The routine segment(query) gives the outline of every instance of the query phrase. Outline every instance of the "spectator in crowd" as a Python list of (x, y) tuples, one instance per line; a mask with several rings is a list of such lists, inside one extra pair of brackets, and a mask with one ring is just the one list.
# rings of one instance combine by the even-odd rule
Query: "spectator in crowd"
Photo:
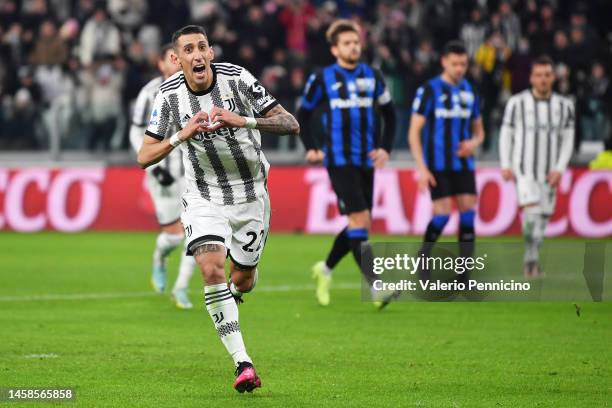
[(61, 65), (66, 62), (68, 55), (68, 50), (66, 45), (63, 40), (59, 35), (54, 22), (50, 20), (45, 20), (40, 27), (39, 34), (35, 42), (34, 49), (30, 57), (30, 63), (36, 65)]
[(93, 16), (86, 22), (81, 35), (80, 48), (80, 56), (81, 64), (86, 67), (90, 66), (95, 60), (118, 56), (121, 50), (121, 42), (120, 31), (108, 17), (106, 9), (99, 7), (95, 11)]
[(486, 23), (483, 19), (482, 10), (479, 8), (474, 8), (470, 14), (470, 20), (463, 25), (460, 32), (460, 38), (464, 43), (470, 58), (474, 58), (477, 50), (483, 44), (485, 40), (488, 27)]

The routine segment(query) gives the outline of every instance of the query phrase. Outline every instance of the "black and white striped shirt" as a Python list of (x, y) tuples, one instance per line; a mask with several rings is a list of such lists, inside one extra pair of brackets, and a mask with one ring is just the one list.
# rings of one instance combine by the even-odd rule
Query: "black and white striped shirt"
[(563, 172), (567, 167), (573, 151), (575, 117), (573, 101), (554, 92), (549, 99), (536, 99), (531, 90), (528, 89), (511, 97), (506, 106), (500, 135), (499, 148), (501, 167), (505, 169), (512, 169), (515, 175), (519, 177), (526, 177), (543, 182), (550, 171), (556, 171)]
[[(131, 145), (136, 152), (139, 151), (143, 142), (144, 134), (147, 127), (155, 99), (160, 87), (163, 82), (163, 78), (159, 76), (148, 82), (140, 91), (135, 102), (132, 117), (132, 123), (129, 136)], [(154, 167), (161, 166), (168, 170), (172, 176), (176, 179), (183, 177), (184, 168), (183, 167), (181, 151), (176, 149), (165, 158), (154, 166), (150, 166), (146, 170), (150, 172)], [(170, 136), (179, 130), (176, 126), (169, 126), (164, 136)]]
[[(266, 181), (269, 165), (261, 149), (261, 137), (258, 129), (234, 128), (223, 128), (211, 133), (200, 133), (181, 145), (188, 191), (198, 192), (201, 197), (216, 204), (229, 205), (255, 201), (260, 196), (266, 194)], [(160, 140), (166, 137), (168, 127), (175, 124), (182, 128), (192, 116), (201, 111), (210, 112), (214, 105), (235, 112), (243, 116), (253, 117), (255, 114), (264, 115), (278, 103), (254, 77), (250, 72), (239, 66), (226, 63), (212, 63), (213, 81), (210, 88), (203, 92), (195, 92), (189, 88), (183, 73), (179, 72), (167, 79), (161, 86), (153, 107), (146, 134)]]

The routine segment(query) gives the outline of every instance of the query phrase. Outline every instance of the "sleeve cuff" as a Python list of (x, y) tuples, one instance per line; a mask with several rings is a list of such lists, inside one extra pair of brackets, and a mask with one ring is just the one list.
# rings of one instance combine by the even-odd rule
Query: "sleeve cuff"
[(258, 113), (262, 116), (263, 116), (268, 113), (271, 109), (280, 104), (279, 103), (276, 99), (274, 102), (273, 102)]
[(146, 130), (145, 133), (145, 135), (152, 137), (157, 140), (161, 141), (165, 138), (161, 136), (149, 131), (150, 130)]

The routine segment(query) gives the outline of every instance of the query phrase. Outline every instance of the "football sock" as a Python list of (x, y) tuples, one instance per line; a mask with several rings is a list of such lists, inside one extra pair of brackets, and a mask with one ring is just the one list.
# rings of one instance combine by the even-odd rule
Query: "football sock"
[(421, 249), (421, 253), (426, 257), (430, 255), (432, 249), (434, 244), (438, 239), (442, 232), (450, 217), (450, 214), (435, 214), (432, 218), (426, 229), (423, 240), (423, 244)]
[(174, 290), (185, 289), (188, 287), (189, 281), (193, 273), (196, 263), (195, 258), (186, 254), (187, 253), (183, 252), (180, 263), (178, 276), (174, 286)]
[(376, 276), (373, 272), (372, 263), (372, 250), (368, 240), (368, 232), (366, 228), (350, 229), (347, 228), (346, 234), (348, 238), (351, 251), (357, 264), (367, 282), (371, 285), (376, 278)]
[(541, 238), (539, 232), (541, 228), (541, 217), (537, 208), (538, 207), (526, 207), (523, 211), (523, 234), (525, 241), (525, 246), (524, 263), (532, 262), (536, 262), (539, 256), (538, 251), (539, 243), (541, 243)]
[(351, 249), (349, 239), (346, 234), (348, 227), (346, 227), (341, 231), (339, 232), (335, 239), (331, 250), (325, 262), (325, 264), (328, 268), (327, 272), (331, 273), (331, 271), (339, 262)]
[(462, 257), (469, 257), (473, 256), (474, 249), (475, 233), (474, 226), (475, 214), (475, 210), (471, 209), (460, 213), (459, 230), (459, 255)]
[(549, 218), (547, 215), (539, 214), (535, 216), (535, 218), (532, 230), (531, 237), (529, 252), (529, 259), (526, 259), (526, 263), (528, 261), (536, 262), (539, 261), (540, 252), (540, 248), (542, 244), (545, 235), (545, 231), (548, 223)]
[(156, 247), (154, 253), (154, 261), (156, 264), (160, 264), (164, 262), (166, 257), (178, 246), (183, 242), (184, 238), (183, 234), (169, 234), (165, 232), (161, 232), (158, 236), (156, 242)]
[(212, 319), (220, 339), (236, 365), (240, 362), (252, 362), (246, 351), (240, 329), (238, 308), (234, 299), (230, 292), (226, 283), (221, 284), (209, 285), (204, 287), (206, 307)]

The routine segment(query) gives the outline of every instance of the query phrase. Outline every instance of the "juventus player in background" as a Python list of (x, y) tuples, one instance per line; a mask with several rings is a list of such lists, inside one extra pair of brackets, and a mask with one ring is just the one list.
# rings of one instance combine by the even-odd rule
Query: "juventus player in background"
[[(313, 277), (317, 282), (316, 296), (320, 305), (325, 306), (330, 302), (329, 292), (333, 269), (347, 253), (351, 252), (366, 281), (371, 285), (376, 276), (372, 273), (367, 257), (362, 263), (362, 256), (369, 257), (368, 233), (371, 223), (371, 214), (373, 195), (374, 169), (383, 167), (389, 158), (395, 130), (395, 116), (390, 94), (380, 73), (368, 65), (360, 62), (361, 52), (360, 29), (353, 21), (340, 19), (334, 22), (325, 33), (337, 62), (312, 75), (307, 82), (297, 116), (302, 128), (301, 137), (307, 151), (306, 158), (310, 163), (323, 162), (327, 168), (332, 186), (337, 196), (340, 213), (348, 215), (348, 224), (336, 237), (327, 258), (313, 266)], [(314, 110), (323, 107), (323, 140), (318, 141), (310, 127)], [(384, 124), (383, 137), (377, 137), (377, 117), (379, 112)], [(373, 292), (375, 304), (380, 303)]]
[[(240, 392), (250, 391), (261, 386), (261, 382), (246, 351), (239, 323), (237, 305), (243, 294), (253, 289), (257, 280), (257, 266), (264, 248), (269, 226), (270, 209), (266, 183), (269, 165), (261, 150), (260, 130), (278, 135), (299, 134), (299, 125), (295, 118), (284, 109), (246, 69), (236, 65), (225, 63), (212, 64), (214, 56), (203, 27), (191, 25), (180, 29), (172, 35), (176, 62), (183, 70), (172, 76), (161, 85), (138, 157), (139, 164), (144, 168), (157, 163), (179, 146), (182, 150), (187, 188), (182, 198), (184, 208), (182, 219), (188, 241), (188, 251), (194, 255), (205, 282), (204, 293), (205, 303), (220, 339), (234, 361), (236, 368), (236, 378), (233, 387)], [(225, 275), (224, 266), (227, 255), (230, 259), (230, 279), (229, 286)], [(169, 137), (165, 137), (167, 127), (177, 125), (181, 130)]]
[(574, 105), (569, 99), (553, 92), (555, 77), (552, 60), (547, 57), (541, 57), (532, 64), (530, 79), (531, 89), (523, 91), (511, 97), (506, 106), (500, 136), (499, 146), (502, 175), (505, 180), (515, 180), (517, 189), (519, 206), (523, 209), (523, 233), (525, 240), (524, 273), (527, 278), (540, 277), (539, 250), (542, 243), (548, 221), (554, 210), (556, 198), (556, 189), (572, 155), (574, 140)]
[[(153, 264), (151, 282), (155, 291), (162, 294), (165, 290), (167, 278), (166, 260), (169, 254), (184, 241), (183, 229), (180, 220), (182, 209), (180, 197), (184, 190), (183, 168), (180, 150), (176, 150), (154, 166), (149, 167), (146, 172), (147, 185), (154, 205), (157, 218), (161, 231), (156, 240), (156, 244), (153, 256)], [(173, 52), (171, 43), (162, 48), (157, 66), (162, 75), (153, 79), (143, 87), (138, 96), (134, 107), (132, 123), (130, 130), (130, 142), (137, 153), (140, 149), (155, 98), (163, 81), (181, 69), (171, 59)], [(189, 309), (193, 307), (187, 295), (187, 287), (195, 266), (195, 261), (193, 257), (183, 252), (180, 263), (178, 276), (172, 291), (173, 298), (177, 307), (181, 309)], [(168, 137), (179, 129), (168, 127), (166, 132)]]

